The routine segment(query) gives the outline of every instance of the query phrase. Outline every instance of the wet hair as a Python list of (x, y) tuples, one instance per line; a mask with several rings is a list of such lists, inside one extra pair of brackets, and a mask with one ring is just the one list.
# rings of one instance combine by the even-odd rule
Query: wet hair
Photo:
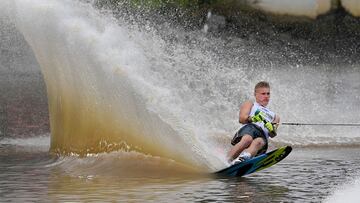
[(255, 86), (254, 91), (255, 93), (257, 89), (260, 88), (270, 88), (270, 86), (268, 82), (264, 81), (262, 81), (258, 82)]

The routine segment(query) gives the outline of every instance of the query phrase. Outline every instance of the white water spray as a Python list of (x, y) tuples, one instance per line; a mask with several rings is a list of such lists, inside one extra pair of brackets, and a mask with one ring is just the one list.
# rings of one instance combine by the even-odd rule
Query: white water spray
[[(153, 44), (154, 40), (161, 44), (161, 39), (146, 40), (149, 35), (135, 30), (131, 30), (124, 24), (117, 25), (109, 17), (100, 15), (88, 5), (71, 1), (48, 1), (40, 0), (38, 1), (16, 1), (17, 19), (17, 25), (34, 51), (43, 73), (46, 82), (50, 108), (52, 136), (52, 148), (63, 150), (89, 148), (91, 149), (99, 145), (123, 142), (146, 153), (167, 157), (200, 167), (220, 167), (223, 163), (223, 155), (215, 154), (207, 140), (200, 137), (205, 135), (199, 131), (192, 122), (194, 118), (188, 118), (178, 103), (180, 97), (176, 93), (155, 84), (161, 76), (151, 70), (157, 66), (158, 61), (153, 61), (148, 57), (161, 56), (166, 54), (161, 45)], [(149, 56), (151, 51), (157, 53)]]

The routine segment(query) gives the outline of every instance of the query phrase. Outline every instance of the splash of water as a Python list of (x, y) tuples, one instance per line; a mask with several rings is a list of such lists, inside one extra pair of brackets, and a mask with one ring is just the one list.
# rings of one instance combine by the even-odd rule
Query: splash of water
[(347, 184), (337, 188), (337, 189), (333, 194), (326, 198), (324, 202), (327, 203), (347, 202), (352, 203), (358, 202), (359, 198), (357, 194), (360, 188), (360, 179), (358, 175), (357, 178), (349, 183), (347, 183)]
[(145, 35), (134, 30), (130, 31), (123, 25), (117, 25), (108, 17), (100, 15), (88, 5), (70, 1), (44, 1), (40, 0), (35, 3), (31, 1), (22, 1), (16, 2), (17, 16), (17, 25), (32, 48), (39, 63), (46, 82), (49, 105), (51, 129), (51, 149), (56, 152), (67, 153), (73, 152), (81, 154), (92, 152), (112, 151), (120, 148), (133, 149), (154, 155), (171, 158), (178, 161), (198, 166), (208, 165), (208, 161), (212, 159), (212, 165), (221, 163), (221, 158), (214, 156), (206, 161), (204, 153), (211, 155), (212, 151), (207, 151), (208, 145), (201, 141), (195, 131), (188, 127), (179, 115), (181, 109), (170, 109), (173, 96), (172, 92), (154, 85), (145, 77), (153, 77), (150, 68), (155, 64), (150, 63), (142, 46), (149, 45), (149, 41), (142, 45)]

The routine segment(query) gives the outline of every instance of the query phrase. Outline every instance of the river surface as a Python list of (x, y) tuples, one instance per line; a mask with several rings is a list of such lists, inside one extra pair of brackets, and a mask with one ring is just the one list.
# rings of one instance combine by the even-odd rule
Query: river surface
[[(239, 178), (221, 178), (212, 176), (206, 172), (202, 173), (178, 172), (170, 172), (175, 169), (166, 165), (165, 171), (162, 164), (153, 164), (157, 158), (148, 156), (140, 160), (136, 154), (115, 152), (94, 157), (53, 157), (45, 149), (44, 145), (36, 146), (36, 144), (26, 145), (7, 141), (0, 142), (0, 194), (1, 202), (122, 202), (137, 202), (141, 201), (158, 202), (257, 202), (314, 202), (331, 201), (331, 196), (341, 187), (356, 177), (360, 168), (360, 149), (351, 147), (347, 148), (295, 148), (289, 156), (277, 165), (251, 175)], [(44, 144), (48, 139), (47, 137), (35, 138), (38, 144), (40, 139)], [(133, 172), (129, 173), (126, 166), (133, 168)], [(349, 202), (354, 202), (358, 199), (353, 197)], [(34, 142), (34, 140), (28, 140), (24, 142)]]

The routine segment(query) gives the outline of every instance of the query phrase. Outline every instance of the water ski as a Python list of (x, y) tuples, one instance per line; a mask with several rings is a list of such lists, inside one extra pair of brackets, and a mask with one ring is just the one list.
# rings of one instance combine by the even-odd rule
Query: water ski
[(285, 146), (280, 148), (279, 148), (267, 153), (239, 163), (230, 166), (226, 168), (219, 171), (215, 172), (216, 175), (222, 176), (233, 177), (238, 176), (238, 177), (246, 175), (262, 170), (271, 166), (279, 162), (285, 158), (292, 151), (292, 147), (290, 146)]

